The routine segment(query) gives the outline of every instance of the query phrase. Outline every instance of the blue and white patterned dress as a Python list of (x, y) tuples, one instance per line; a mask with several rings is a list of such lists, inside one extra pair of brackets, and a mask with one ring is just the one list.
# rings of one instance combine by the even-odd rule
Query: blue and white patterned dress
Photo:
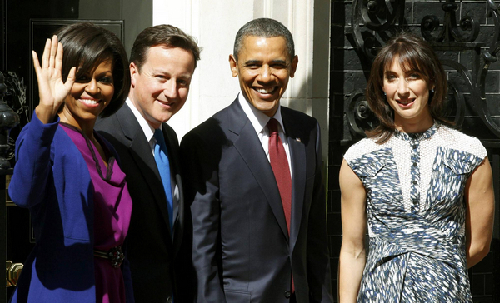
[(412, 134), (397, 132), (386, 142), (380, 145), (371, 138), (366, 138), (349, 148), (344, 157), (348, 164), (361, 180), (367, 192), (367, 220), (369, 239), (369, 250), (357, 302), (472, 302), (466, 264), (465, 231), (466, 208), (464, 195), (467, 179), (476, 167), (480, 165), (486, 156), (486, 150), (478, 140), (453, 129), (436, 123), (425, 132)]

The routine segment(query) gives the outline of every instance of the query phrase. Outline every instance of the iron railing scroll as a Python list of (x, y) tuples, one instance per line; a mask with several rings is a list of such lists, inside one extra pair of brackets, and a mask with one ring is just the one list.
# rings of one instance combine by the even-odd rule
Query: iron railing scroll
[[(12, 277), (12, 264), (7, 262), (7, 257), (6, 253), (7, 249), (7, 217), (6, 202), (7, 198), (6, 187), (6, 176), (12, 174), (12, 169), (10, 161), (7, 157), (10, 150), (9, 139), (9, 130), (14, 127), (19, 123), (19, 117), (3, 100), (4, 97), (8, 89), (4, 79), (5, 79), (4, 74), (0, 72), (0, 262), (6, 261), (6, 281), (10, 272)], [(7, 302), (7, 291), (6, 286), (0, 286), (0, 302)]]
[[(441, 6), (444, 16), (440, 18), (435, 15), (428, 15), (422, 18), (420, 25), (421, 34), (433, 47), (436, 52), (466, 52), (472, 54), (472, 62), (466, 62), (471, 65), (467, 68), (464, 64), (455, 60), (441, 59), (442, 64), (447, 70), (455, 72), (458, 78), (456, 82), (448, 80), (448, 105), (454, 112), (450, 114), (456, 126), (460, 128), (464, 122), (465, 108), (469, 106), (496, 138), (500, 138), (500, 129), (499, 120), (492, 116), (488, 110), (485, 90), (489, 66), (497, 61), (500, 48), (500, 7), (492, 0), (487, 0), (488, 10), (487, 14), (492, 17), (494, 24), (494, 35), (485, 35), (489, 41), (477, 41), (481, 29), (477, 20), (467, 15), (458, 20), (457, 16), (459, 3), (454, 0), (443, 1)], [(405, 0), (353, 0), (352, 11), (352, 40), (361, 60), (372, 60), (382, 45), (398, 32), (404, 30), (411, 30), (409, 25), (405, 18)], [(349, 145), (364, 135), (364, 131), (373, 126), (373, 118), (366, 104), (366, 98), (363, 91), (357, 89), (351, 92), (347, 92), (344, 107), (344, 126), (342, 144)], [(414, 29), (418, 24), (410, 26)]]

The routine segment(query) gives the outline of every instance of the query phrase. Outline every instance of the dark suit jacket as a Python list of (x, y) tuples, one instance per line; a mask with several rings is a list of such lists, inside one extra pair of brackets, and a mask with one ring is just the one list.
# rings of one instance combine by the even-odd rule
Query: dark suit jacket
[(319, 128), (316, 120), (302, 113), (282, 107), (282, 116), (291, 155), (292, 167), (292, 219), (289, 238), (280, 196), (272, 169), (252, 124), (236, 100), (229, 106), (188, 133), (183, 139), (181, 145), (181, 156), (185, 171), (186, 201), (190, 201), (193, 225), (193, 264), (196, 272), (197, 302), (267, 302), (271, 303), (288, 302), (290, 293), (290, 279), (292, 272), (297, 302), (331, 302), (331, 282), (326, 227), (326, 203), (321, 171), (321, 146)]
[(180, 167), (178, 160), (178, 142), (175, 132), (164, 122), (162, 128), (168, 150), (168, 155), (171, 167), (172, 178), (178, 186), (180, 197), (178, 205), (174, 209), (173, 238), (170, 231), (166, 197), (151, 149), (141, 128), (130, 108), (125, 104), (111, 117), (99, 119), (95, 128), (102, 135), (114, 146), (118, 153), (121, 167), (127, 176), (128, 188), (133, 200), (132, 216), (127, 238), (128, 257), (130, 264), (135, 300), (140, 303), (169, 302), (173, 294), (176, 302), (184, 302), (185, 296), (191, 292), (182, 288), (187, 287), (189, 278), (184, 274), (189, 272), (190, 246), (189, 239), (186, 244), (187, 250), (182, 253), (182, 241), (185, 234), (185, 218)]

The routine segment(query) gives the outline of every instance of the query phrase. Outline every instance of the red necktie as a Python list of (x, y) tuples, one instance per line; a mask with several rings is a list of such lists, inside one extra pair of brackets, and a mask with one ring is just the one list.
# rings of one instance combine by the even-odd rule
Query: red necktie
[[(267, 124), (269, 131), (269, 136), (268, 147), (270, 160), (272, 169), (275, 176), (282, 201), (282, 204), (286, 220), (288, 233), (290, 236), (291, 209), (292, 199), (292, 184), (290, 170), (287, 159), (287, 156), (280, 137), (279, 138), (277, 127), (277, 119), (271, 118)], [(292, 294), (294, 291), (293, 277), (291, 280), (291, 284)]]
[(287, 224), (288, 235), (290, 233), (291, 212), (292, 196), (292, 184), (290, 171), (285, 150), (282, 144), (281, 138), (279, 136), (277, 126), (278, 124), (276, 119), (271, 118), (267, 124), (269, 131), (269, 140), (268, 147), (271, 166), (277, 182), (278, 189), (281, 196), (282, 204)]

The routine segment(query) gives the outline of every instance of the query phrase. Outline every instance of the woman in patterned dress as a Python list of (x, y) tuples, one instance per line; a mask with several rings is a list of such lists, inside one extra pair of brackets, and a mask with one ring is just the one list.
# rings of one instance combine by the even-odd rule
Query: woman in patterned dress
[(100, 302), (107, 303), (133, 302), (130, 273), (121, 248), (128, 230), (132, 207), (124, 174), (118, 165), (115, 152), (108, 142), (93, 130), (98, 115), (111, 115), (122, 105), (127, 95), (130, 83), (126, 53), (119, 39), (110, 31), (90, 23), (78, 23), (63, 27), (51, 39), (47, 39), (40, 64), (36, 52), (32, 54), (39, 90), (39, 102), (34, 111), (32, 119), (22, 130), (16, 142), (16, 163), (9, 189), (10, 196), (17, 205), (29, 208), (37, 244), (24, 264), (12, 302)]
[[(374, 61), (368, 82), (367, 95), (369, 105), (380, 121), (379, 126), (364, 139), (350, 147), (344, 156), (339, 178), (342, 197), (342, 222), (343, 236), (339, 262), (339, 302), (472, 302), (467, 269), (480, 261), (488, 253), (492, 235), (494, 204), (491, 170), (486, 151), (478, 139), (466, 135), (450, 127), (443, 117), (443, 111), (447, 89), (445, 72), (430, 46), (420, 38), (404, 32), (393, 39), (379, 53)], [(365, 238), (368, 233), (368, 244)]]

